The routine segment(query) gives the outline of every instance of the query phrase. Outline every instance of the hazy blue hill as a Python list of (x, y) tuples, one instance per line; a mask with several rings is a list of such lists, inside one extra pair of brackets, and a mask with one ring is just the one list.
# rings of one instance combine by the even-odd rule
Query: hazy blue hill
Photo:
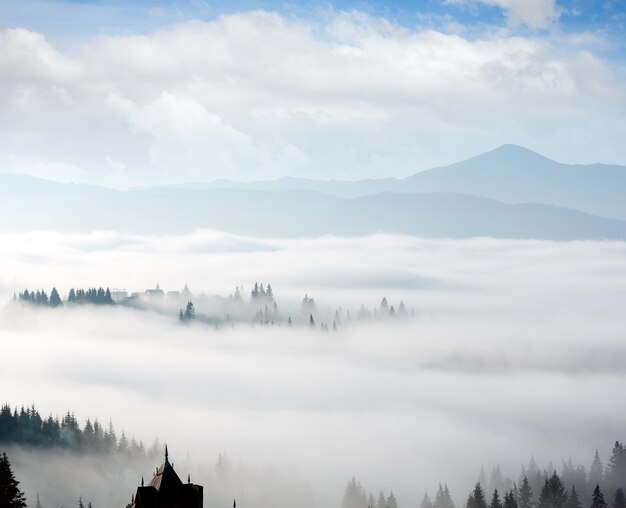
[(78, 232), (106, 229), (147, 233), (183, 233), (199, 228), (213, 228), (241, 234), (288, 237), (330, 234), (341, 235), (357, 235), (381, 232), (400, 233), (428, 237), (465, 238), (475, 236), (564, 240), (583, 239), (626, 239), (626, 221), (601, 218), (568, 209), (537, 204), (512, 205), (481, 197), (451, 193), (380, 193), (347, 199), (307, 190), (266, 191), (247, 188), (229, 189), (156, 187), (123, 192), (94, 186), (60, 184), (23, 176), (0, 174), (0, 231), (52, 230)]
[(501, 201), (512, 203), (533, 202), (558, 205), (581, 210), (601, 216), (626, 219), (626, 167), (622, 166), (598, 164), (586, 165), (567, 165), (549, 159), (527, 149), (513, 145), (505, 145), (490, 152), (448, 166), (421, 172), (405, 180), (407, 190), (418, 192), (460, 192), (488, 197)]
[(307, 190), (320, 192), (339, 197), (356, 197), (384, 192), (412, 192), (416, 193), (447, 192), (469, 194), (486, 197), (508, 203), (538, 203), (568, 207), (596, 215), (626, 220), (626, 167), (622, 166), (598, 164), (586, 165), (568, 165), (557, 162), (522, 147), (514, 145), (504, 145), (494, 150), (454, 164), (421, 172), (405, 179), (386, 178), (355, 181), (329, 180), (317, 180), (285, 177), (281, 179), (246, 183), (223, 180), (210, 183), (183, 184), (172, 188), (219, 189), (248, 189), (278, 191)]

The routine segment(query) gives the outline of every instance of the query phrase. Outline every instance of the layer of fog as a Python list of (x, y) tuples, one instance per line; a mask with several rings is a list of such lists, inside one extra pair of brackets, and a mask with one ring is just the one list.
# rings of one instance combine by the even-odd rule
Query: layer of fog
[[(415, 320), (344, 327), (339, 333), (245, 326), (218, 332), (207, 326), (181, 326), (173, 316), (148, 314), (120, 308), (4, 309), (0, 317), (0, 342), (5, 363), (0, 371), (3, 399), (14, 404), (36, 403), (44, 414), (72, 409), (81, 417), (113, 418), (117, 428), (149, 442), (155, 436), (169, 443), (174, 462), (189, 456), (199, 483), (211, 484), (206, 472), (224, 449), (234, 462), (278, 469), (293, 483), (310, 485), (313, 506), (339, 505), (344, 484), (354, 474), (369, 491), (393, 489), (401, 506), (415, 506), (426, 488), (432, 493), (440, 480), (448, 483), (456, 500), (464, 500), (482, 465), (500, 464), (514, 479), (532, 452), (541, 463), (568, 457), (588, 465), (596, 447), (606, 457), (614, 439), (624, 439), (626, 396), (621, 389), (625, 375), (626, 243), (561, 243), (488, 240), (439, 241), (390, 236), (345, 239), (327, 238), (288, 241), (258, 240), (205, 231), (182, 237), (150, 237), (103, 233), (87, 235), (29, 234), (1, 236), (2, 300), (8, 301), (14, 290), (57, 287), (63, 295), (71, 286), (104, 285), (138, 291), (159, 284), (165, 289), (179, 289), (187, 282), (193, 291), (225, 295), (242, 283), (249, 290), (254, 281), (271, 282), (279, 305), (296, 305), (306, 291), (323, 307), (377, 305), (383, 295), (392, 303), (403, 300), (418, 313)], [(29, 478), (26, 461), (15, 465), (30, 496), (38, 488)]]

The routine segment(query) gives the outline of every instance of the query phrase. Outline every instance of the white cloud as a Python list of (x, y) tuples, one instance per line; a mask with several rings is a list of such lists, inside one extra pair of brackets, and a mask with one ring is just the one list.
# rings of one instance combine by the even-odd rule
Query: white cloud
[(560, 12), (556, 4), (556, 0), (479, 0), (486, 4), (500, 7), (505, 10), (508, 22), (513, 26), (526, 25), (531, 28), (536, 29), (543, 29), (547, 28), (559, 18)]
[[(247, 12), (220, 17), (210, 22), (190, 21), (145, 36), (129, 35), (97, 37), (66, 55), (50, 45), (43, 36), (22, 29), (2, 31), (0, 60), (3, 82), (0, 157), (10, 151), (24, 158), (63, 162), (89, 168), (89, 179), (120, 185), (219, 178), (268, 178), (286, 174), (319, 177), (354, 177), (405, 175), (425, 167), (462, 158), (507, 142), (521, 143), (567, 162), (626, 161), (626, 148), (616, 140), (626, 133), (624, 88), (610, 63), (595, 55), (599, 37), (517, 36), (502, 30), (471, 38), (434, 30), (410, 29), (358, 12), (329, 12), (319, 21), (286, 18), (273, 12)], [(538, 26), (553, 16), (549, 3), (501, 3), (513, 18)], [(106, 157), (120, 162), (128, 169), (112, 174)]]
[[(207, 470), (218, 452), (226, 450), (234, 460), (290, 468), (309, 478), (320, 507), (338, 505), (346, 481), (354, 474), (371, 490), (393, 488), (403, 507), (412, 505), (440, 482), (447, 482), (457, 503), (463, 503), (481, 468), (498, 463), (514, 478), (533, 453), (542, 466), (569, 456), (588, 465), (597, 446), (605, 459), (614, 440), (621, 439), (626, 423), (626, 392), (607, 388), (624, 385), (626, 270), (626, 244), (618, 242), (552, 242), (481, 239), (451, 241), (384, 235), (356, 238), (261, 240), (209, 231), (180, 236), (150, 236), (105, 232), (77, 235), (46, 233), (2, 234), (0, 302), (8, 300), (15, 289), (57, 286), (64, 295), (70, 286), (109, 285), (140, 291), (159, 282), (164, 289), (179, 289), (187, 281), (194, 293), (229, 294), (237, 283), (249, 288), (255, 280), (271, 281), (280, 310), (297, 307), (305, 291), (317, 300), (320, 313), (378, 303), (384, 294), (392, 304), (402, 299), (417, 310), (417, 319), (395, 326), (346, 326), (341, 333), (322, 334), (299, 328), (241, 326), (216, 332), (209, 326), (180, 327), (175, 317), (120, 309), (59, 309), (48, 312), (21, 312), (7, 306), (0, 310), (0, 336), (5, 356), (13, 358), (0, 371), (3, 398), (15, 404), (36, 403), (45, 415), (74, 409), (80, 417), (112, 418), (116, 426), (141, 438), (167, 440), (177, 464), (188, 452)], [(397, 282), (418, 275), (448, 282), (445, 286), (414, 288)], [(288, 506), (284, 499), (245, 506)], [(24, 475), (29, 494), (41, 487)], [(129, 476), (129, 488), (136, 487), (141, 470)], [(209, 493), (214, 489), (207, 476), (200, 477)], [(64, 491), (55, 481), (56, 496)]]

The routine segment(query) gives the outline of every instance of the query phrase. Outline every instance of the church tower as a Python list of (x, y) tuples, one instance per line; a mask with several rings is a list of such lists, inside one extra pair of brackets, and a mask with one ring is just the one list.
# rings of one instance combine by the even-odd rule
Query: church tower
[(183, 483), (174, 470), (173, 466), (169, 461), (168, 450), (166, 445), (165, 450), (165, 459), (162, 465), (157, 469), (148, 485), (144, 486), (143, 477), (141, 484), (131, 502), (126, 508), (202, 508), (203, 504), (203, 486), (192, 484), (188, 475), (187, 483)]

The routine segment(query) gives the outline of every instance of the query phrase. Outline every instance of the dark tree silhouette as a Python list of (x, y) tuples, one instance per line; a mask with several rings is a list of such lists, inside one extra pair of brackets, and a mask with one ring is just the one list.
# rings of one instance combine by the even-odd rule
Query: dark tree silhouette
[(487, 504), (482, 487), (480, 482), (477, 482), (473, 490), (470, 494), (468, 498), (467, 504), (467, 508), (487, 508)]
[(607, 504), (604, 499), (604, 497), (598, 484), (597, 484), (593, 492), (592, 498), (592, 502), (590, 508), (607, 508)]
[(497, 487), (493, 492), (492, 498), (490, 503), (489, 508), (503, 508), (503, 505), (501, 501), (499, 495)]
[(614, 491), (625, 484), (626, 476), (626, 450), (621, 442), (615, 441), (611, 456), (607, 465), (605, 474), (606, 486), (605, 488), (610, 491)]
[(559, 476), (554, 472), (552, 476), (546, 479), (540, 493), (539, 499), (537, 505), (538, 508), (564, 508), (566, 502), (568, 498), (568, 496), (564, 486)]
[(533, 492), (527, 477), (524, 475), (519, 492), (519, 508), (533, 508)]
[(573, 485), (571, 489), (569, 494), (568, 499), (565, 505), (565, 508), (581, 508), (582, 504), (580, 501), (578, 493), (574, 485)]
[(26, 500), (24, 495), (18, 488), (19, 482), (16, 480), (8, 458), (6, 452), (2, 452), (0, 456), (0, 506), (3, 508), (26, 508)]
[[(13, 410), (6, 404), (0, 407), (0, 444), (13, 444), (43, 447), (60, 447), (75, 451), (107, 453), (119, 452), (120, 446), (114, 429), (111, 423), (108, 431), (103, 431), (102, 427), (96, 419), (93, 423), (88, 419), (82, 431), (75, 416), (69, 412), (60, 419), (50, 416), (43, 420), (34, 406)], [(139, 455), (144, 453), (144, 444), (140, 442), (134, 446), (126, 445), (129, 453)]]
[(598, 485), (603, 482), (604, 474), (604, 469), (601, 461), (599, 455), (598, 450), (596, 449), (593, 461), (589, 471), (589, 486)]
[(626, 499), (623, 488), (618, 488), (615, 493), (614, 498), (612, 505), (612, 508), (626, 508)]
[(509, 490), (511, 491), (505, 493), (504, 499), (503, 508), (518, 508), (518, 503), (516, 497), (516, 496), (513, 490)]

